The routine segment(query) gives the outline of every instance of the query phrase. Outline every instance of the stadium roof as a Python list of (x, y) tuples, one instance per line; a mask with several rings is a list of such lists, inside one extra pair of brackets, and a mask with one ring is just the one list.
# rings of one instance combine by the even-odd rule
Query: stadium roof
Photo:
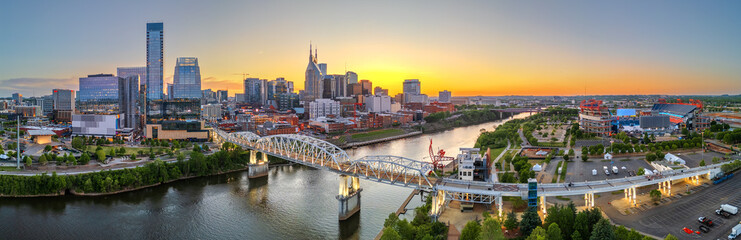
[(673, 104), (654, 104), (652, 108), (653, 111), (655, 111), (674, 114), (678, 115), (685, 116), (696, 109), (697, 107), (693, 105)]
[(617, 109), (616, 114), (616, 116), (635, 116), (636, 114), (636, 110), (634, 109)]

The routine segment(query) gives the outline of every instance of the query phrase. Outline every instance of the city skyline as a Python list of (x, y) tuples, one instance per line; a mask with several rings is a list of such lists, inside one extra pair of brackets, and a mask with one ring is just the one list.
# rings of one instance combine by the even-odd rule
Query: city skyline
[[(425, 11), (406, 11), (419, 6), (412, 2), (398, 3), (398, 8), (386, 8), (384, 3), (321, 2), (314, 4), (287, 2), (209, 4), (187, 3), (162, 13), (155, 9), (166, 9), (168, 2), (115, 3), (107, 8), (123, 11), (138, 9), (142, 10), (123, 19), (100, 18), (104, 4), (88, 3), (64, 4), (51, 2), (32, 12), (35, 4), (13, 3), (0, 12), (1, 27), (15, 37), (0, 40), (4, 54), (0, 61), (0, 95), (7, 96), (16, 91), (28, 96), (47, 95), (52, 88), (80, 89), (76, 84), (80, 77), (101, 73), (113, 73), (119, 67), (146, 66), (145, 22), (163, 22), (168, 31), (164, 41), (164, 83), (172, 83), (176, 56), (193, 56), (200, 59), (203, 89), (228, 89), (231, 95), (242, 92), (243, 74), (262, 79), (284, 78), (295, 83), (303, 83), (308, 45), (310, 40), (318, 50), (320, 62), (328, 64), (328, 74), (344, 74), (346, 69), (387, 89), (391, 95), (401, 92), (404, 79), (420, 79), (423, 93), (435, 97), (439, 91), (448, 90), (455, 96), (495, 95), (708, 94), (739, 94), (741, 71), (734, 63), (741, 61), (741, 52), (733, 45), (741, 39), (741, 17), (732, 10), (739, 8), (738, 3), (726, 1), (711, 5), (683, 1), (672, 4), (642, 3), (638, 9), (635, 5), (568, 1), (580, 5), (572, 9), (569, 4), (541, 3), (542, 8), (532, 9), (528, 3), (470, 2), (462, 5), (442, 2), (425, 5)], [(58, 9), (81, 7), (89, 13), (85, 18), (75, 16), (60, 20)], [(317, 16), (316, 12), (340, 12), (339, 15)], [(29, 20), (15, 24), (21, 12)], [(277, 13), (284, 13), (277, 19), (264, 18)], [(297, 84), (297, 90), (303, 90), (303, 84)], [(339, 9), (356, 9), (344, 13)]]

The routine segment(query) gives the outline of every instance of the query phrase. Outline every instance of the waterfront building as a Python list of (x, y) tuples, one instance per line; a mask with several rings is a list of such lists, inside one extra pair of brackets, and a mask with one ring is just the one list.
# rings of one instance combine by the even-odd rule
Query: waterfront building
[(160, 23), (147, 23), (146, 41), (146, 72), (147, 98), (148, 100), (163, 99), (163, 67), (164, 63), (163, 56), (164, 52), (163, 37), (163, 23), (159, 22)]
[(340, 111), (340, 103), (336, 101), (329, 99), (317, 99), (309, 103), (309, 119), (315, 119), (319, 117), (324, 117), (329, 115), (340, 116), (341, 112)]
[(169, 92), (171, 99), (199, 99), (202, 97), (201, 88), (201, 76), (197, 58), (193, 57), (178, 57), (176, 63), (173, 81), (173, 92)]
[(147, 113), (146, 126), (144, 131), (146, 138), (163, 139), (176, 139), (196, 141), (203, 141), (207, 140), (209, 136), (209, 132), (205, 127), (204, 122), (200, 118), (201, 108), (200, 99), (174, 99), (172, 100), (152, 100), (147, 105)]
[(375, 113), (386, 112), (391, 112), (391, 97), (387, 96), (369, 96), (364, 99), (365, 100), (366, 110), (369, 112)]
[(119, 106), (119, 111), (122, 116), (121, 123), (121, 128), (130, 128), (137, 129), (139, 126), (140, 117), (139, 110), (139, 102), (140, 82), (139, 75), (132, 74), (125, 77), (118, 77), (118, 86), (119, 96), (118, 100)]
[(144, 67), (121, 67), (117, 68), (117, 76), (123, 78), (134, 75), (138, 76), (140, 86), (146, 85), (147, 77), (146, 73), (147, 69), (146, 66), (142, 66)]

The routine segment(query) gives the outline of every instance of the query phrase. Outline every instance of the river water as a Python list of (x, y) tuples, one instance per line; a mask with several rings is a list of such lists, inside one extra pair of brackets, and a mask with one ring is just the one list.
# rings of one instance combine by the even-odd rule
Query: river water
[[(411, 189), (378, 183), (361, 179), (361, 211), (347, 221), (339, 222), (337, 214), (338, 204), (336, 199), (339, 177), (334, 173), (295, 165), (271, 168), (268, 178), (248, 180), (246, 171), (216, 176), (185, 180), (147, 189), (110, 196), (96, 197), (82, 197), (68, 196), (48, 198), (28, 198), (0, 199), (0, 238), (5, 239), (339, 239), (373, 239), (381, 229), (385, 218), (397, 209), (411, 192)], [(498, 121), (429, 134), (346, 150), (352, 159), (370, 155), (393, 155), (427, 161), (429, 143), (431, 138), (435, 147), (443, 149), (451, 156), (456, 155), (459, 147), (472, 147), (482, 128), (490, 131), (503, 121)], [(421, 198), (416, 195), (407, 208), (412, 208), (422, 204)], [(515, 118), (526, 118), (526, 114), (516, 114)], [(409, 211), (409, 216), (402, 217), (412, 218), (413, 211)]]

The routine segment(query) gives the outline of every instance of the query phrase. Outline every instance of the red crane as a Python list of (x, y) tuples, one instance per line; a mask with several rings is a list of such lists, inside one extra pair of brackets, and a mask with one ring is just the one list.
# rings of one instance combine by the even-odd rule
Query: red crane
[(433, 149), (432, 139), (430, 139), (430, 143), (429, 150), (430, 158), (432, 162), (435, 171), (439, 168), (443, 168), (445, 166), (444, 162), (449, 162), (454, 160), (454, 158), (452, 157), (446, 157), (445, 155), (445, 151), (441, 149), (439, 149), (437, 155), (435, 153)]

